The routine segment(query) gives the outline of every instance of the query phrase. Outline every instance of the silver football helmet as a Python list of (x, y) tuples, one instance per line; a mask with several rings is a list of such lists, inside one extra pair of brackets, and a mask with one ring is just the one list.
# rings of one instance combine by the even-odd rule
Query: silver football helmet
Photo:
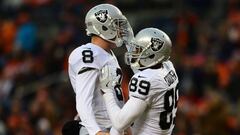
[(154, 28), (145, 28), (138, 33), (133, 41), (127, 46), (128, 52), (125, 53), (125, 63), (131, 65), (131, 66), (133, 70), (139, 69), (143, 69), (149, 67), (151, 67), (157, 64), (167, 60), (170, 58), (171, 49), (172, 45), (171, 41), (168, 35), (164, 32), (158, 29)]
[(112, 43), (115, 43), (117, 47), (119, 47), (124, 43), (128, 43), (133, 37), (133, 32), (131, 27), (127, 19), (118, 8), (110, 4), (101, 4), (96, 6), (89, 10), (85, 18), (86, 29), (88, 37), (89, 36), (93, 35), (97, 35), (106, 40)]

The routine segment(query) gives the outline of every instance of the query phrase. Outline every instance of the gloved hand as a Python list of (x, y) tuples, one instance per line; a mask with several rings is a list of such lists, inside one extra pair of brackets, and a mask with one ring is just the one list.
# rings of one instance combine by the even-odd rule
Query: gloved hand
[(119, 85), (119, 80), (121, 76), (119, 74), (117, 77), (117, 68), (112, 66), (108, 64), (107, 64), (101, 69), (101, 73), (99, 79), (100, 86), (100, 90), (101, 90), (103, 94), (109, 92), (114, 92), (114, 88), (118, 83)]

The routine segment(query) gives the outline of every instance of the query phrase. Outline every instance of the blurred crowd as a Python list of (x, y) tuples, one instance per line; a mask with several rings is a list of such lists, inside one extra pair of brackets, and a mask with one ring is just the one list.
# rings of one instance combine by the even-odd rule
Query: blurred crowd
[[(240, 2), (236, 0), (181, 0), (177, 1), (171, 0), (123, 0), (121, 1), (113, 0), (2, 0), (0, 2), (0, 135), (61, 135), (61, 128), (64, 122), (73, 119), (76, 114), (74, 94), (67, 76), (67, 60), (69, 55), (72, 50), (82, 44), (89, 42), (89, 37), (86, 36), (85, 31), (84, 18), (87, 11), (92, 7), (100, 3), (110, 3), (118, 6), (129, 19), (135, 33), (143, 28), (150, 27), (156, 27), (161, 29), (169, 35), (173, 43), (173, 49), (171, 59), (176, 67), (180, 82), (180, 98), (177, 106), (179, 106), (174, 134), (179, 135), (240, 135), (240, 94), (238, 94), (238, 88), (240, 88)], [(123, 63), (123, 55), (121, 48), (114, 50), (119, 59), (125, 73), (124, 88), (127, 94), (126, 88), (127, 83), (132, 74), (127, 66)]]

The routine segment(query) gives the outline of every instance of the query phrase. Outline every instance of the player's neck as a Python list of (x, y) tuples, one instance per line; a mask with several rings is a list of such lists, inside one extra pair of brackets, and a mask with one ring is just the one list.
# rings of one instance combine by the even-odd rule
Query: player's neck
[(109, 53), (111, 53), (111, 49), (115, 48), (114, 47), (114, 44), (101, 38), (97, 36), (93, 36), (91, 39), (91, 43), (92, 43), (102, 48)]

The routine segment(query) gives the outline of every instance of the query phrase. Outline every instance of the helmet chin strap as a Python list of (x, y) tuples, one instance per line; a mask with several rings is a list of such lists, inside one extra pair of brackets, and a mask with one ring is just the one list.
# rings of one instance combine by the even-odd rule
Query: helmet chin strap
[(104, 39), (105, 40), (106, 40), (112, 43), (116, 44), (116, 42), (112, 40), (107, 39), (97, 30), (95, 26), (93, 26), (93, 30), (94, 29), (96, 33), (95, 34)]
[(156, 61), (149, 65), (148, 67), (151, 67), (161, 62), (164, 58), (164, 56), (161, 57)]
[(104, 38), (104, 36), (100, 33), (97, 31), (99, 34), (98, 35), (105, 40), (106, 40), (114, 44), (118, 47), (121, 47), (122, 45), (121, 40), (119, 38), (115, 37), (114, 40), (112, 40)]
[(117, 47), (121, 47), (123, 43), (123, 41), (118, 38), (115, 40), (115, 43)]
[(143, 66), (143, 67), (140, 66), (144, 64), (141, 64), (140, 59), (139, 61), (134, 63), (134, 65), (133, 63), (134, 67), (137, 67), (135, 68), (140, 67), (137, 69), (142, 69), (146, 68), (151, 67), (161, 62), (164, 58), (164, 56), (161, 57), (156, 61), (147, 66)]
[(100, 36), (101, 34), (96, 28), (94, 25), (93, 28), (96, 32), (96, 34)]

